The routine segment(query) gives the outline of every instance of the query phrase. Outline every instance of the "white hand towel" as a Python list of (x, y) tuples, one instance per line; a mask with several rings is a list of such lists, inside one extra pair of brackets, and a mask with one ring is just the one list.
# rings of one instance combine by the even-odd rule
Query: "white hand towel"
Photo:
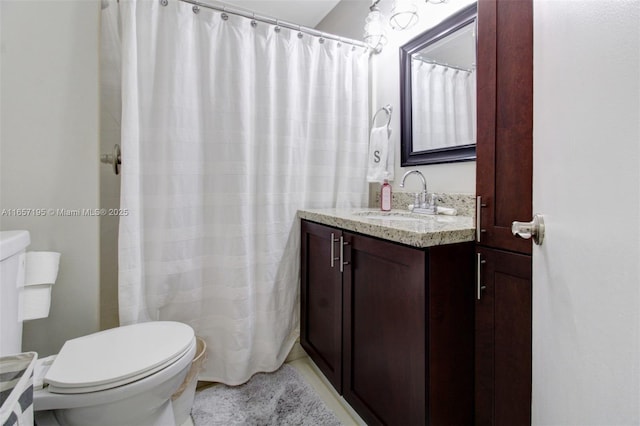
[(367, 179), (368, 182), (382, 182), (386, 179), (389, 179), (387, 171), (388, 167), (389, 140), (386, 126), (382, 127), (378, 127), (371, 130), (369, 143)]
[(394, 180), (394, 176), (395, 150), (393, 149), (392, 142), (390, 138), (390, 130), (387, 134), (387, 159), (386, 174), (385, 178), (390, 182)]

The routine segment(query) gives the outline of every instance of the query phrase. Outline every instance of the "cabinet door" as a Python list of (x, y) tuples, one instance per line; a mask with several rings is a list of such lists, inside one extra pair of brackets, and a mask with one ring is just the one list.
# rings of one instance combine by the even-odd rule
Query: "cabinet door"
[(476, 386), (476, 425), (514, 426), (531, 425), (531, 256), (478, 247), (477, 252), (481, 261), (478, 285), (486, 287), (480, 291), (480, 298), (476, 300)]
[(516, 221), (530, 221), (532, 216), (532, 146), (533, 110), (533, 9), (531, 0), (478, 0), (477, 109), (478, 120), (477, 139), (477, 195), (481, 197), (483, 207), (480, 208), (481, 230), (479, 241), (482, 245), (531, 254), (531, 240), (515, 239), (511, 233), (511, 222)]
[(426, 363), (425, 338), (426, 329), (425, 294), (425, 251), (362, 236), (345, 233), (347, 263), (344, 273), (345, 326), (344, 331), (344, 382), (343, 395), (368, 424), (420, 425), (425, 423)]
[(342, 376), (342, 278), (338, 262), (335, 258), (339, 250), (338, 242), (341, 231), (333, 228), (305, 221), (302, 221), (301, 232), (301, 345), (332, 384), (338, 392), (341, 392)]

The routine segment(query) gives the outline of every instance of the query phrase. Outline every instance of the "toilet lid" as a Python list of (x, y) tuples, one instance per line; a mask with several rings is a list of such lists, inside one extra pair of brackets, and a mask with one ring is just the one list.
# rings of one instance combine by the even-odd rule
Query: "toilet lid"
[(193, 329), (185, 324), (167, 321), (155, 321), (124, 326), (103, 331), (67, 341), (53, 362), (44, 378), (45, 383), (49, 384), (49, 391), (56, 393), (83, 393), (108, 389), (130, 383), (148, 376), (172, 364), (189, 350), (195, 339)]

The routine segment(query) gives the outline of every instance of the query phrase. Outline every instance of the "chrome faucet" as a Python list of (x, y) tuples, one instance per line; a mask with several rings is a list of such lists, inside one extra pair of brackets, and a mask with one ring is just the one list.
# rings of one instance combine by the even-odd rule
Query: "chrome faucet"
[(401, 180), (400, 187), (404, 188), (406, 178), (411, 174), (416, 174), (420, 177), (422, 181), (423, 187), (422, 193), (415, 193), (415, 200), (412, 212), (418, 213), (431, 214), (435, 214), (436, 210), (435, 199), (431, 204), (428, 200), (427, 183), (425, 178), (423, 174), (418, 170), (411, 170), (406, 172), (403, 176)]

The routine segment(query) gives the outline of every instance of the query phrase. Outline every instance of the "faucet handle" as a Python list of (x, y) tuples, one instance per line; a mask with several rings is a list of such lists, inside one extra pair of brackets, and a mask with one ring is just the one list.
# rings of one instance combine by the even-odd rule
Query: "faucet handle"
[(418, 192), (414, 193), (414, 204), (413, 202), (414, 208), (418, 208), (421, 207), (420, 194), (421, 193)]
[(420, 207), (423, 208), (423, 209), (428, 207), (428, 194), (426, 190), (420, 193)]
[(429, 198), (429, 203), (430, 208), (437, 209), (437, 201), (438, 199), (436, 194), (432, 192)]

